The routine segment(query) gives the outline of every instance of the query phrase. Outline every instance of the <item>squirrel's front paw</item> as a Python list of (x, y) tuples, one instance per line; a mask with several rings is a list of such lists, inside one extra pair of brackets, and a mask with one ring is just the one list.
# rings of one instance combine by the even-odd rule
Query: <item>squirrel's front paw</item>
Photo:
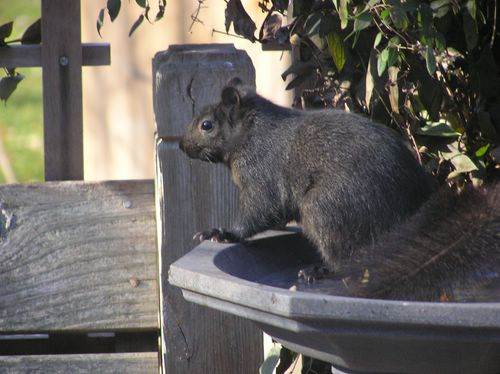
[(196, 233), (193, 237), (193, 241), (197, 242), (201, 242), (205, 240), (209, 240), (214, 242), (227, 243), (238, 242), (238, 240), (232, 233), (225, 230), (221, 228), (214, 228), (214, 229), (203, 231)]

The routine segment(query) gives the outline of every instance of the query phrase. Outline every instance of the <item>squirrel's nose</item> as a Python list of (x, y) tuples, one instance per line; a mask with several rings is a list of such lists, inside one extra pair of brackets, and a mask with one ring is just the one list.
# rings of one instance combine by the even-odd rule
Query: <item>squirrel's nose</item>
[(183, 152), (184, 150), (184, 143), (182, 138), (179, 143), (179, 147)]

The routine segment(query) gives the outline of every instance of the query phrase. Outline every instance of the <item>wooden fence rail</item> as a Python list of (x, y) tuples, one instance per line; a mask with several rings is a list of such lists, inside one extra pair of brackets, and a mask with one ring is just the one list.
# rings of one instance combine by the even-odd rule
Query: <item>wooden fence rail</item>
[[(154, 181), (98, 182), (57, 182), (28, 185), (0, 185), (0, 286), (0, 334), (73, 334), (109, 332), (158, 331), (157, 255), (155, 235)], [(24, 372), (35, 367), (43, 373), (51, 372), (59, 367), (74, 373), (79, 367), (92, 368), (92, 372), (109, 372), (128, 363), (132, 366), (141, 364), (158, 367), (157, 353), (82, 356), (74, 355), (53, 357), (49, 354), (35, 357), (0, 356), (0, 374), (5, 367), (16, 367)]]
[(54, 374), (83, 373), (97, 373), (102, 374), (109, 373), (140, 374), (149, 373), (153, 374), (158, 372), (158, 362), (156, 353), (124, 353), (120, 354), (94, 354), (35, 356), (0, 357), (0, 374), (24, 373), (37, 374), (43, 374), (47, 373)]

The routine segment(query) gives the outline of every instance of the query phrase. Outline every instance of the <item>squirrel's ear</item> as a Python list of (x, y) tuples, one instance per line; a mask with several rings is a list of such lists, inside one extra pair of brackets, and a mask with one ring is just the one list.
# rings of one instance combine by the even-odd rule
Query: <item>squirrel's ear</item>
[(235, 87), (229, 86), (223, 89), (221, 96), (223, 105), (226, 106), (231, 107), (235, 106), (239, 106), (240, 102), (240, 93)]

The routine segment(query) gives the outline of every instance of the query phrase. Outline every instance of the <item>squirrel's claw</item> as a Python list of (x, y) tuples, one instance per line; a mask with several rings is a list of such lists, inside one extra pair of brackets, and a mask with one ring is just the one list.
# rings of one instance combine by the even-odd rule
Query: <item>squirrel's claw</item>
[(209, 240), (213, 242), (226, 243), (236, 242), (234, 235), (227, 231), (221, 228), (214, 228), (214, 229), (203, 231), (197, 232), (193, 237), (193, 241), (197, 242), (201, 242), (205, 240)]

